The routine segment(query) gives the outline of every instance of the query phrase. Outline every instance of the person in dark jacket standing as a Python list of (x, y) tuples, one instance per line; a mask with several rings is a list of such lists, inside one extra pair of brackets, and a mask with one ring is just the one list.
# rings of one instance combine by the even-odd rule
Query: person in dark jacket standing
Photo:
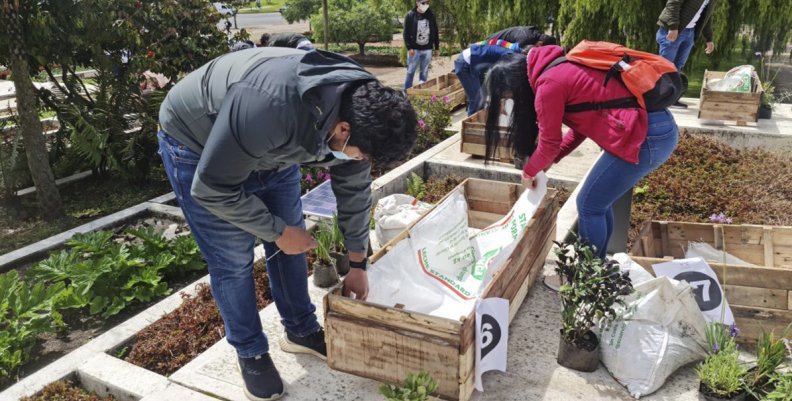
[[(678, 70), (682, 70), (685, 64), (697, 38), (702, 36), (706, 42), (705, 52), (710, 55), (715, 49), (711, 24), (712, 14), (718, 0), (667, 0), (666, 5), (658, 20), (659, 29), (656, 34), (656, 40), (660, 46), (659, 54), (675, 64)], [(674, 106), (678, 107), (687, 108), (687, 104), (677, 101)]]
[(256, 237), (262, 240), (267, 257), (266, 266), (273, 298), (286, 330), (278, 343), (284, 351), (310, 354), (326, 359), (325, 337), (308, 294), (306, 252), (317, 244), (305, 227), (300, 196), (300, 165), (329, 166), (332, 189), (336, 197), (339, 223), (352, 268), (344, 280), (343, 294), (365, 300), (368, 294), (366, 259), (371, 204), (371, 161), (391, 162), (407, 155), (415, 142), (417, 117), (405, 96), (399, 91), (383, 86), (374, 76), (346, 57), (328, 52), (266, 47), (240, 51), (221, 56), (188, 75), (170, 90), (160, 109), (159, 149), (166, 171), (188, 225), (208, 265), (212, 292), (225, 324), (226, 339), (236, 350), (247, 398), (257, 401), (279, 399), (284, 393), (284, 384), (268, 353), (269, 345), (258, 316), (253, 276), (253, 253)]
[(267, 46), (274, 47), (283, 47), (294, 48), (304, 50), (311, 50), (315, 48), (312, 43), (306, 36), (296, 33), (279, 33), (271, 35), (267, 33), (263, 33), (260, 38), (259, 47), (263, 47)]
[(419, 80), (422, 82), (428, 80), (428, 70), (432, 55), (432, 49), (439, 50), (439, 33), (435, 17), (433, 13), (429, 8), (429, 0), (417, 0), (415, 8), (408, 12), (405, 18), (403, 34), (405, 45), (408, 51), (408, 67), (404, 88), (405, 90), (413, 86), (414, 76), (416, 70), (420, 64), (420, 71)]

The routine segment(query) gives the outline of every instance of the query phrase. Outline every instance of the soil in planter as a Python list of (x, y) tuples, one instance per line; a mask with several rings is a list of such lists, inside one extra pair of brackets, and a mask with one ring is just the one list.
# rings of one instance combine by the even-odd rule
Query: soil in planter
[(447, 177), (430, 177), (425, 183), (425, 195), (423, 201), (429, 203), (433, 204), (438, 202), (461, 183), (465, 178), (454, 176), (449, 176)]
[[(127, 352), (123, 348), (117, 355), (134, 364), (166, 376), (175, 372), (220, 340), (224, 335), (224, 325), (209, 286), (203, 283), (195, 296), (183, 295), (183, 302), (181, 306), (150, 325), (135, 336)], [(254, 263), (254, 275), (258, 310), (265, 308), (272, 301), (264, 259)]]
[(711, 401), (742, 401), (746, 399), (746, 392), (742, 391), (727, 397), (722, 397), (711, 392), (709, 388), (702, 383), (700, 383), (699, 392), (703, 395), (706, 400)]
[(91, 176), (59, 187), (67, 217), (61, 222), (54, 224), (40, 220), (35, 193), (7, 200), (0, 206), (0, 254), (4, 254), (77, 226), (167, 193), (172, 190), (163, 173), (153, 173), (151, 178), (141, 185), (119, 184), (119, 178), (114, 176), (98, 177)]
[(20, 401), (115, 401), (116, 399), (111, 396), (101, 397), (93, 393), (91, 393), (77, 386), (71, 380), (63, 380), (51, 383), (44, 387), (40, 392), (33, 396), (20, 398)]
[(639, 183), (634, 190), (631, 220), (630, 243), (638, 236), (640, 226), (649, 219), (693, 222), (708, 222), (713, 213), (724, 213), (733, 218), (734, 224), (792, 225), (792, 168), (792, 159), (776, 155), (763, 150), (738, 150), (712, 139), (684, 134), (680, 136), (679, 145), (670, 159), (662, 166)]
[[(11, 377), (0, 377), (0, 392), (20, 379), (25, 377), (83, 345), (98, 336), (160, 301), (161, 297), (145, 303), (132, 304), (127, 307), (117, 314), (107, 319), (102, 319), (99, 315), (91, 316), (86, 309), (68, 309), (61, 311), (65, 325), (62, 331), (55, 333), (46, 333), (39, 336), (39, 342), (32, 348), (29, 362), (23, 366)], [(182, 235), (188, 232), (187, 224), (168, 219), (156, 217), (149, 217), (142, 220), (124, 225), (114, 229), (113, 241), (119, 243), (132, 243), (140, 240), (123, 234), (127, 229), (142, 229), (150, 227), (170, 233), (165, 235)], [(167, 283), (174, 293), (206, 274), (206, 270), (194, 271), (179, 277), (169, 277)], [(17, 269), (22, 276), (33, 264), (28, 264)]]

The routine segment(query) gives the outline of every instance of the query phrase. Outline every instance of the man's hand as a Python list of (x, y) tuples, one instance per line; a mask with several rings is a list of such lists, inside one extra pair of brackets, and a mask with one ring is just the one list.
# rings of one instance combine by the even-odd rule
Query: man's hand
[(667, 39), (672, 42), (674, 42), (678, 37), (678, 30), (669, 30), (667, 34)]
[(311, 249), (315, 248), (317, 244), (313, 237), (304, 229), (300, 227), (290, 226), (286, 226), (280, 238), (279, 238), (274, 242), (286, 255), (294, 255), (306, 252)]
[(706, 44), (705, 53), (708, 54), (708, 55), (713, 53), (715, 49), (715, 45), (714, 42), (707, 42)]
[(342, 295), (346, 297), (351, 297), (351, 293), (355, 293), (355, 299), (362, 300), (366, 300), (368, 295), (369, 287), (368, 283), (367, 272), (361, 269), (355, 268), (351, 268), (349, 272), (345, 277), (342, 291)]
[(415, 57), (415, 53), (416, 53), (415, 49), (409, 49), (408, 52), (410, 58), (411, 58)]

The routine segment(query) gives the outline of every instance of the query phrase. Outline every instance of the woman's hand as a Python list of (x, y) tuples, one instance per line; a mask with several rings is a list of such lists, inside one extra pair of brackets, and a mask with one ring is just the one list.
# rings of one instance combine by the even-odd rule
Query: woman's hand
[(536, 187), (536, 184), (535, 177), (532, 177), (524, 172), (523, 171), (522, 178), (522, 185), (527, 189), (532, 189)]

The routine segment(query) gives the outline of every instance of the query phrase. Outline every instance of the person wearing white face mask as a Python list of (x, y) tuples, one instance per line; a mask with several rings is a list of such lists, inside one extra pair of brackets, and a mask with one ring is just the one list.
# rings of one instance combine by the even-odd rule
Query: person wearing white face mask
[(436, 20), (433, 13), (429, 8), (429, 0), (417, 0), (415, 8), (408, 13), (405, 18), (403, 35), (405, 44), (408, 51), (408, 67), (404, 88), (405, 90), (413, 86), (414, 77), (416, 69), (420, 66), (420, 71), (419, 80), (422, 82), (428, 80), (428, 70), (432, 55), (432, 49), (439, 50), (439, 35)]

